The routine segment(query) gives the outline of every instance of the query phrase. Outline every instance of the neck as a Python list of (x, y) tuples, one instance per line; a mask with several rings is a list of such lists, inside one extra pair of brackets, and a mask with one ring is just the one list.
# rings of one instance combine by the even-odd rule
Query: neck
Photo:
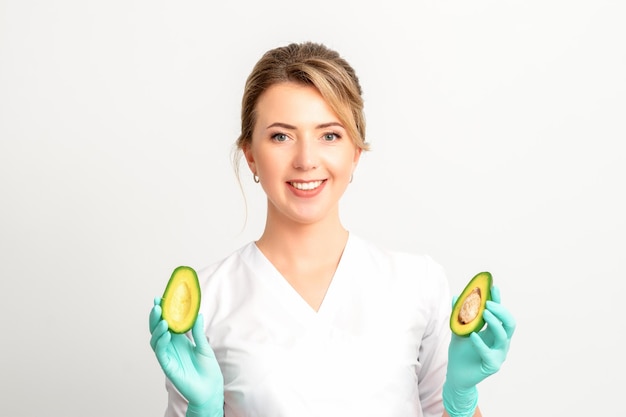
[(265, 229), (257, 244), (260, 250), (270, 259), (281, 263), (285, 262), (289, 263), (297, 262), (301, 265), (310, 264), (318, 264), (322, 262), (327, 262), (332, 259), (338, 259), (343, 251), (348, 237), (348, 231), (344, 228), (339, 219), (338, 213), (311, 224), (302, 224), (273, 215), (268, 211)]

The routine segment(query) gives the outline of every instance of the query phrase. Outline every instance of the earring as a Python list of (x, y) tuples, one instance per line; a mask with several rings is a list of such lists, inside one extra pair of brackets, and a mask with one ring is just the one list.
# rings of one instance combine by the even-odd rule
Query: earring
[(259, 177), (255, 174), (253, 174), (253, 180), (255, 183), (259, 183), (260, 181)]
[(350, 178), (349, 183), (352, 183), (353, 179), (353, 174), (351, 174)]

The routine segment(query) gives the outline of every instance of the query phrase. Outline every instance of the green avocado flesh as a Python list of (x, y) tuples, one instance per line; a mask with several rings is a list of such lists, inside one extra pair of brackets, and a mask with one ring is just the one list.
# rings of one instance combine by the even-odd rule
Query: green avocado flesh
[(491, 299), (491, 290), (493, 279), (491, 273), (487, 272), (480, 272), (472, 278), (466, 286), (453, 306), (450, 321), (450, 327), (453, 333), (459, 336), (468, 337), (472, 332), (481, 330), (484, 325), (483, 312), (486, 307), (486, 302)]
[(200, 287), (197, 275), (193, 268), (185, 266), (179, 266), (173, 272), (169, 280), (163, 295), (161, 304), (162, 312), (162, 318), (167, 321), (170, 330), (175, 333), (184, 333), (191, 329), (197, 317), (199, 311), (201, 295)]

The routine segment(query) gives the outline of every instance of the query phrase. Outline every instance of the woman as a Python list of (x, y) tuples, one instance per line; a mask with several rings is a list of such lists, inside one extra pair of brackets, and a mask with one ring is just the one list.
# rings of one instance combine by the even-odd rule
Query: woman
[(451, 337), (449, 326), (450, 305), (448, 284), (441, 267), (428, 257), (384, 251), (348, 232), (340, 221), (339, 202), (352, 178), (362, 152), (367, 149), (361, 89), (353, 68), (335, 52), (320, 44), (304, 43), (269, 50), (257, 63), (247, 81), (242, 103), (242, 131), (237, 143), (254, 178), (267, 194), (267, 223), (261, 237), (221, 261), (199, 271), (202, 290), (201, 312), (189, 336), (169, 333), (167, 323), (161, 317), (160, 299), (156, 299), (150, 315), (151, 345), (167, 377), (168, 401), (167, 416), (352, 416), (480, 416), (476, 384), (499, 369), (506, 356), (515, 325), (512, 315), (501, 305), (497, 287), (484, 315), (488, 328), (467, 338)]

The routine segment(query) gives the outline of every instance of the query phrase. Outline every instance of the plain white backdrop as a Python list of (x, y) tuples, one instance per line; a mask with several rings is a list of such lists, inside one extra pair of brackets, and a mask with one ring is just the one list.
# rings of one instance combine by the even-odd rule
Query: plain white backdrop
[(338, 50), (356, 69), (363, 85), (371, 153), (365, 154), (342, 204), (344, 223), (351, 231), (389, 248), (428, 253), (446, 268), (453, 292), (459, 292), (471, 275), (489, 269), (519, 324), (508, 358), (500, 372), (479, 386), (481, 409), (489, 417), (620, 415), (626, 378), (624, 306), (626, 270), (626, 7), (622, 1), (398, 1), (372, 2), (325, 0), (303, 2), (280, 0), (233, 2), (141, 0), (75, 1), (0, 0), (0, 416), (160, 416), (166, 404), (163, 375), (149, 346), (148, 315), (154, 296), (161, 294), (173, 268), (184, 263), (199, 268), (226, 255), (261, 233), (266, 202), (246, 167), (242, 167), (243, 198), (231, 165), (231, 146), (238, 134), (239, 104), (245, 78), (264, 50), (295, 41), (318, 41)]

